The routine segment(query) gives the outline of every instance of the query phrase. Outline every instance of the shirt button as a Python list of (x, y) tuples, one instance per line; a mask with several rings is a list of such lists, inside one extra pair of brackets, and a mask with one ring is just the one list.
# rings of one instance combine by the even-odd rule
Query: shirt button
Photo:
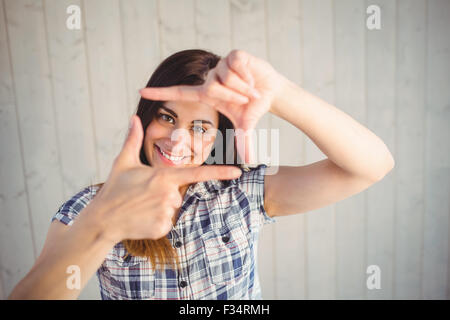
[(182, 245), (183, 244), (179, 241), (176, 241), (175, 246), (176, 248), (180, 248)]
[(187, 286), (187, 282), (185, 281), (181, 281), (179, 285), (180, 285), (181, 288), (183, 288)]
[(226, 243), (228, 242), (230, 238), (228, 237), (230, 236), (223, 236), (222, 239), (223, 242)]

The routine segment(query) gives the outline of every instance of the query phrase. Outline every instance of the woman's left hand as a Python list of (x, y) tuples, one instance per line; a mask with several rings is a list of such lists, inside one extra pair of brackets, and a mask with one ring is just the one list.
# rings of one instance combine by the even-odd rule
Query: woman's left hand
[(188, 85), (182, 85), (167, 87), (155, 87), (140, 89), (142, 98), (161, 101), (174, 101), (178, 100), (202, 102), (211, 106), (224, 115), (232, 122), (236, 131), (236, 143), (238, 152), (245, 163), (253, 163), (253, 142), (251, 138), (253, 130), (263, 115), (271, 110), (272, 103), (281, 90), (284, 78), (267, 62), (241, 50), (233, 50), (226, 57), (221, 59), (215, 68), (210, 70), (203, 85), (196, 86)]

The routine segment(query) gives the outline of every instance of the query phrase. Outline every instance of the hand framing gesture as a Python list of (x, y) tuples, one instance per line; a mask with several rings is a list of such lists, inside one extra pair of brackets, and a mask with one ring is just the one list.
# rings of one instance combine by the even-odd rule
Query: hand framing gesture
[(187, 185), (192, 183), (214, 179), (234, 179), (240, 176), (241, 170), (232, 166), (203, 166), (192, 168), (153, 168), (140, 163), (139, 153), (143, 138), (143, 130), (140, 118), (134, 115), (131, 121), (131, 128), (121, 151), (115, 160), (111, 171), (107, 180), (93, 200), (96, 206), (105, 216), (105, 223), (109, 238), (117, 242), (126, 239), (158, 239), (166, 235), (172, 229), (172, 219), (178, 209), (182, 204), (182, 198), (179, 190), (180, 186)]
[(272, 102), (281, 89), (282, 83), (280, 76), (269, 63), (241, 50), (233, 50), (224, 58), (219, 61), (216, 67), (209, 72), (204, 84), (195, 86), (187, 85), (182, 85), (167, 87), (149, 87), (140, 90), (141, 96), (146, 99), (161, 101), (186, 101), (201, 102), (211, 106), (224, 115), (232, 122), (236, 131), (236, 143), (238, 152), (245, 163), (253, 163), (254, 156), (252, 150), (253, 144), (251, 136), (252, 131), (256, 126), (260, 118), (271, 109)]

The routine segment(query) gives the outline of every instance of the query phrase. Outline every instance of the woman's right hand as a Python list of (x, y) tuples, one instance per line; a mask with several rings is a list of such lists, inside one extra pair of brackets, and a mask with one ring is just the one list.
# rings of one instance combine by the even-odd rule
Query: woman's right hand
[(181, 186), (197, 182), (215, 179), (234, 179), (240, 176), (241, 170), (232, 166), (202, 166), (194, 168), (152, 168), (141, 163), (139, 155), (143, 139), (143, 129), (139, 117), (133, 115), (128, 135), (121, 151), (114, 161), (112, 169), (107, 180), (91, 202), (96, 209), (94, 211), (101, 224), (104, 236), (116, 243), (126, 239), (149, 239), (156, 240), (166, 235), (172, 229), (172, 220), (174, 215), (182, 205), (182, 197), (179, 190)]

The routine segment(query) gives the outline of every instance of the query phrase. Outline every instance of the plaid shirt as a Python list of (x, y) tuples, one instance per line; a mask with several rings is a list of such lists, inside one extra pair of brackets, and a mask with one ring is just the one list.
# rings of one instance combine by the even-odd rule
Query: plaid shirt
[[(177, 270), (167, 267), (162, 270), (153, 268), (147, 257), (129, 256), (121, 241), (117, 243), (107, 255), (103, 263), (97, 271), (102, 299), (262, 299), (257, 269), (257, 248), (259, 231), (263, 225), (276, 221), (264, 211), (264, 174), (266, 165), (262, 164), (255, 168), (243, 173), (238, 179), (225, 181), (215, 180), (193, 184), (187, 189), (177, 222), (167, 236), (180, 258), (181, 269)], [(52, 219), (56, 219), (67, 225), (71, 225), (76, 217), (94, 196), (97, 190), (93, 187), (87, 187), (62, 205)]]

